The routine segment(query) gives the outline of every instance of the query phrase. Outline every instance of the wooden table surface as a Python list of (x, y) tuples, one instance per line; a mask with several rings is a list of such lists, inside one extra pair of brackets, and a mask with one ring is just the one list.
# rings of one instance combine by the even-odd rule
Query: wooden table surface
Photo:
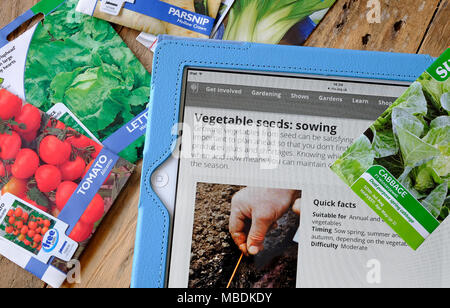
[[(305, 44), (307, 46), (383, 51), (409, 53), (422, 53), (437, 57), (450, 45), (450, 0), (379, 0), (381, 5), (381, 22), (369, 24), (366, 17), (370, 9), (368, 8), (369, 0), (338, 0)], [(139, 162), (137, 170), (96, 233), (81, 259), (81, 284), (65, 284), (64, 287), (129, 287), (131, 274), (139, 195), (141, 168), (142, 164)], [(0, 287), (32, 287), (41, 288), (48, 286), (27, 272), (0, 256)], [(33, 6), (39, 0), (1, 0), (0, 5), (0, 27), (2, 27)], [(138, 32), (115, 25), (116, 30), (148, 70), (151, 72), (152, 54), (135, 41)]]

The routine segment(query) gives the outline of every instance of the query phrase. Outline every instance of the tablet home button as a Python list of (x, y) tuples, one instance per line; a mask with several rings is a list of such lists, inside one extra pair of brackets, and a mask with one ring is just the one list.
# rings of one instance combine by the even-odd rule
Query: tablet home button
[(152, 178), (152, 182), (151, 180), (153, 186), (159, 188), (165, 187), (168, 183), (169, 182), (169, 178), (167, 174), (164, 172), (158, 172), (154, 174), (153, 174)]

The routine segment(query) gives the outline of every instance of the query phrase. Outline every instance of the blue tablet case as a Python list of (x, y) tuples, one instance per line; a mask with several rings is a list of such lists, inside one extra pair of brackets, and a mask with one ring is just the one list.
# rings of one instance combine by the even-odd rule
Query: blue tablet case
[(161, 35), (153, 60), (153, 74), (149, 124), (147, 129), (142, 176), (140, 201), (132, 279), (131, 287), (165, 287), (171, 224), (169, 212), (151, 188), (151, 174), (171, 155), (172, 145), (178, 136), (172, 135), (172, 127), (178, 123), (183, 82), (184, 69), (189, 66), (220, 69), (236, 69), (272, 72), (306, 74), (413, 82), (433, 61), (431, 56), (316, 48), (273, 45), (194, 39), (184, 39)]

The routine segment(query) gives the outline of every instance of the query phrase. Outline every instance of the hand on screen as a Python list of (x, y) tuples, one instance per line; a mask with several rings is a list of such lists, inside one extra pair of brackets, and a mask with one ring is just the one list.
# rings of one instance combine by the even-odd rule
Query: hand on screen
[(231, 204), (231, 211), (229, 225), (229, 231), (235, 243), (244, 254), (249, 255), (255, 255), (262, 251), (265, 237), (268, 231), (277, 227), (277, 221), (293, 206), (293, 211), (300, 215), (300, 205), (299, 192), (294, 190), (259, 188), (253, 188), (247, 187), (238, 192), (233, 196)]

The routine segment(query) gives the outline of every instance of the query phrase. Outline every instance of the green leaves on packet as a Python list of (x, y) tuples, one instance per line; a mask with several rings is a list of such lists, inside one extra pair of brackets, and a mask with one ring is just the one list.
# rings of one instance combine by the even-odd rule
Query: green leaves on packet
[(208, 0), (195, 0), (194, 3), (195, 11), (196, 13), (208, 16), (209, 15), (208, 8)]
[[(75, 12), (76, 0), (68, 0), (60, 8), (48, 15), (42, 23), (38, 25), (30, 45), (26, 66), (25, 77), (25, 91), (28, 102), (44, 110), (48, 110), (58, 103), (64, 103), (75, 115), (99, 140), (103, 140), (132, 119), (146, 108), (149, 98), (150, 75), (115, 31), (107, 22), (79, 13)], [(133, 162), (140, 158), (140, 153), (145, 139), (141, 137), (138, 141), (121, 153), (123, 158)]]
[(369, 139), (364, 135), (363, 135), (353, 143), (340, 159), (336, 161), (332, 168), (347, 184), (355, 182), (373, 163), (375, 156), (375, 152)]
[(278, 44), (290, 29), (295, 25), (313, 13), (326, 9), (332, 6), (335, 0), (279, 0), (275, 1), (271, 0), (236, 0), (230, 12), (229, 18), (223, 40), (229, 40), (244, 41), (274, 44)]
[(414, 196), (436, 218), (441, 221), (449, 215), (450, 207), (449, 187), (450, 183), (450, 103), (449, 99), (450, 85), (450, 78), (445, 82), (439, 82), (433, 79), (428, 73), (424, 73), (402, 96), (379, 117), (365, 134), (358, 139), (332, 166), (332, 170), (350, 186), (370, 167), (374, 165), (381, 165), (391, 172)]

